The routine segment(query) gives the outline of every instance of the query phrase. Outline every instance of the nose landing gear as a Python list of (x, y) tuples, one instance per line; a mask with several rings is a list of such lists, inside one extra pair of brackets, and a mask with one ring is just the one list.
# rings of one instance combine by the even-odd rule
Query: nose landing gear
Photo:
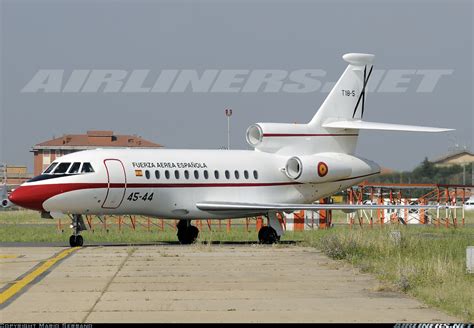
[(180, 220), (177, 225), (178, 232), (177, 233), (178, 240), (179, 240), (181, 244), (192, 244), (197, 238), (199, 234), (199, 229), (196, 227), (191, 225), (191, 221), (189, 220)]
[(81, 215), (74, 214), (73, 216), (72, 214), (72, 221), (73, 235), (70, 236), (69, 241), (70, 246), (73, 247), (83, 246), (83, 238), (80, 234), (81, 231), (87, 230), (87, 228), (85, 224)]

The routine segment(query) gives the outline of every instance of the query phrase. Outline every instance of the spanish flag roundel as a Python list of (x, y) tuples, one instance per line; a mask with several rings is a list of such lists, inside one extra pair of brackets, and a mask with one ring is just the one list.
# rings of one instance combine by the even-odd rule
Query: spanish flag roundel
[(323, 162), (319, 162), (317, 168), (318, 174), (321, 178), (322, 177), (326, 176), (328, 172), (328, 168), (327, 164)]

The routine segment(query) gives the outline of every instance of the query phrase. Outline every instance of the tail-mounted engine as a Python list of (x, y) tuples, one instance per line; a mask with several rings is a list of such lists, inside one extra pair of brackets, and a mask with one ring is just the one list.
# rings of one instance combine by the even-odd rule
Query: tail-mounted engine
[(369, 176), (379, 172), (380, 168), (376, 163), (351, 155), (339, 153), (318, 153), (318, 154), (303, 156), (293, 156), (287, 160), (284, 170), (286, 174), (290, 179), (303, 183), (317, 183), (342, 181), (357, 177)]
[(352, 169), (349, 163), (345, 162), (342, 157), (353, 157), (342, 154), (334, 154), (331, 156), (319, 154), (304, 156), (295, 156), (288, 159), (285, 168), (285, 172), (288, 177), (296, 181), (304, 183), (318, 183), (338, 180), (350, 177), (352, 172)]

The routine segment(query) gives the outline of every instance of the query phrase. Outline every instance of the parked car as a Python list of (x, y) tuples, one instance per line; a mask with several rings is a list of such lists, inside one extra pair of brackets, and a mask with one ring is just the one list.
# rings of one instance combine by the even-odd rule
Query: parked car
[(467, 211), (474, 211), (474, 198), (471, 198), (467, 200), (464, 204), (464, 209)]

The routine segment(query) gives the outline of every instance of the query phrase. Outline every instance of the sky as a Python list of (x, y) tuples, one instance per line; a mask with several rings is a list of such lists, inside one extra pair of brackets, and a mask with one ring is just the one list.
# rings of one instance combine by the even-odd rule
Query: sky
[(419, 77), (413, 77), (405, 92), (371, 92), (367, 94), (364, 119), (370, 121), (455, 128), (454, 132), (435, 134), (365, 131), (361, 133), (356, 153), (389, 168), (410, 171), (426, 157), (436, 159), (461, 146), (474, 150), (473, 61), (473, 1), (389, 1), (262, 1), (146, 1), (0, 0), (0, 100), (0, 161), (10, 164), (33, 166), (32, 145), (64, 134), (84, 133), (88, 130), (112, 130), (119, 134), (136, 134), (170, 148), (217, 149), (227, 145), (227, 122), (223, 109), (232, 107), (231, 130), (231, 149), (250, 149), (245, 140), (245, 130), (254, 122), (309, 122), (328, 93), (319, 91), (301, 93), (275, 92), (194, 92), (190, 87), (182, 92), (143, 93), (105, 92), (21, 92), (39, 70), (63, 70), (66, 78), (73, 70), (147, 70), (156, 75), (163, 70), (276, 70), (293, 71), (303, 69), (325, 70), (324, 82), (335, 82), (348, 64), (340, 58), (347, 52), (375, 53), (375, 70), (449, 70), (453, 73), (440, 78), (432, 92), (417, 92)]

